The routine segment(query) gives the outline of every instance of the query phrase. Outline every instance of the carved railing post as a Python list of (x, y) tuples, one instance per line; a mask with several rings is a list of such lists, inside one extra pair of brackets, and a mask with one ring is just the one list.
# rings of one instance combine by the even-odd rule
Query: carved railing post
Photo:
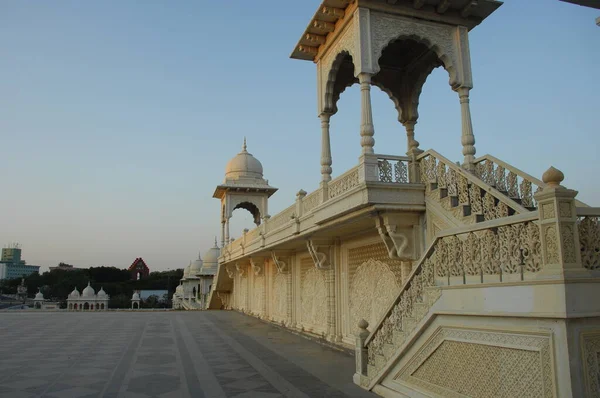
[(363, 319), (358, 322), (358, 332), (356, 335), (355, 359), (356, 361), (356, 372), (354, 376), (354, 383), (358, 385), (363, 384), (362, 380), (367, 378), (368, 351), (365, 346), (365, 342), (369, 335), (369, 331), (367, 329), (369, 325), (366, 320)]
[(296, 214), (297, 218), (301, 217), (303, 214), (303, 208), (302, 203), (307, 194), (307, 192), (301, 189), (296, 195)]
[(579, 241), (575, 201), (576, 191), (568, 189), (560, 185), (564, 178), (563, 173), (551, 166), (543, 175), (542, 179), (547, 186), (535, 195), (540, 215), (540, 236), (543, 260), (544, 266), (541, 275), (563, 278), (569, 273), (577, 270), (582, 271), (581, 255), (579, 248)]

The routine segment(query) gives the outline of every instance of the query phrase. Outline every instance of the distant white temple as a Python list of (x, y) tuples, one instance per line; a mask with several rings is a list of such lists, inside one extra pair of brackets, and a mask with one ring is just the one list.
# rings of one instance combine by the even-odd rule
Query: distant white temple
[(218, 259), (220, 255), (220, 250), (215, 239), (214, 246), (207, 251), (204, 255), (204, 262), (199, 254), (197, 259), (186, 267), (180, 284), (176, 289), (173, 295), (172, 305), (174, 309), (206, 309), (208, 296), (211, 290), (214, 276), (218, 268)]
[(68, 307), (67, 305), (68, 310), (76, 311), (87, 310), (104, 310), (108, 309), (109, 295), (108, 296), (102, 287), (97, 294), (88, 281), (88, 286), (84, 289), (81, 295), (75, 286), (74, 290), (69, 295), (67, 299)]

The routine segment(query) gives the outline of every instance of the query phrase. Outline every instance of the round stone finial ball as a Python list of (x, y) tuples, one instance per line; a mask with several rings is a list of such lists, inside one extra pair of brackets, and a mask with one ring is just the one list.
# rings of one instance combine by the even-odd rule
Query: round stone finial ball
[(543, 175), (542, 178), (543, 182), (549, 185), (550, 186), (558, 186), (564, 179), (564, 174), (559, 170), (551, 166)]
[(368, 322), (364, 319), (361, 319), (358, 323), (358, 327), (361, 329), (367, 329), (368, 325), (369, 326)]

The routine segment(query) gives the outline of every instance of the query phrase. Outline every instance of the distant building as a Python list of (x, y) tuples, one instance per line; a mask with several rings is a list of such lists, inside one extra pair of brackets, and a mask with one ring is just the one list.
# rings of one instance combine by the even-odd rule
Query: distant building
[(58, 266), (53, 267), (49, 267), (50, 271), (59, 270), (68, 271), (72, 271), (79, 270), (79, 268), (77, 268), (72, 265), (60, 262)]
[(12, 279), (25, 277), (31, 274), (39, 271), (40, 266), (31, 265), (27, 265), (25, 261), (21, 259), (22, 251), (18, 244), (14, 244), (10, 246), (2, 249), (0, 260), (0, 279)]
[(91, 310), (97, 311), (98, 310), (104, 310), (108, 309), (109, 297), (103, 289), (102, 287), (97, 294), (88, 281), (87, 287), (83, 289), (81, 295), (75, 286), (74, 290), (69, 295), (67, 299), (68, 306), (68, 310), (72, 311)]
[(131, 280), (139, 280), (145, 278), (149, 276), (150, 270), (144, 261), (141, 257), (134, 260), (134, 261), (128, 269), (131, 274)]

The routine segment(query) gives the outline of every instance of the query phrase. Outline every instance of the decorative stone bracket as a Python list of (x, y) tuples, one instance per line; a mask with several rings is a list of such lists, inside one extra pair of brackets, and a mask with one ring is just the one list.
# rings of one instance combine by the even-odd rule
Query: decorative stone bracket
[(241, 277), (244, 277), (245, 275), (245, 270), (243, 266), (242, 266), (238, 263), (236, 263), (235, 266), (238, 273)]
[(385, 215), (376, 218), (376, 227), (387, 249), (388, 253), (390, 259), (412, 260), (416, 259), (414, 247), (414, 234), (413, 227), (411, 226), (400, 225), (400, 220), (398, 215)]
[(231, 266), (226, 266), (225, 269), (229, 277), (229, 278), (233, 279), (234, 275), (236, 270), (231, 268), (229, 267)]
[(265, 258), (261, 257), (250, 257), (250, 261), (251, 267), (253, 271), (256, 276), (260, 276), (262, 273), (264, 269), (264, 264)]
[[(289, 254), (287, 253), (278, 253), (274, 251), (272, 253), (272, 257), (273, 261), (277, 268), (278, 273), (282, 274), (286, 274), (290, 271), (288, 267), (289, 258)], [(283, 260), (285, 259), (286, 261)]]
[(331, 268), (331, 248), (332, 246), (330, 242), (324, 242), (320, 244), (316, 240), (309, 239), (307, 242), (307, 247), (316, 268), (320, 270), (326, 270)]

